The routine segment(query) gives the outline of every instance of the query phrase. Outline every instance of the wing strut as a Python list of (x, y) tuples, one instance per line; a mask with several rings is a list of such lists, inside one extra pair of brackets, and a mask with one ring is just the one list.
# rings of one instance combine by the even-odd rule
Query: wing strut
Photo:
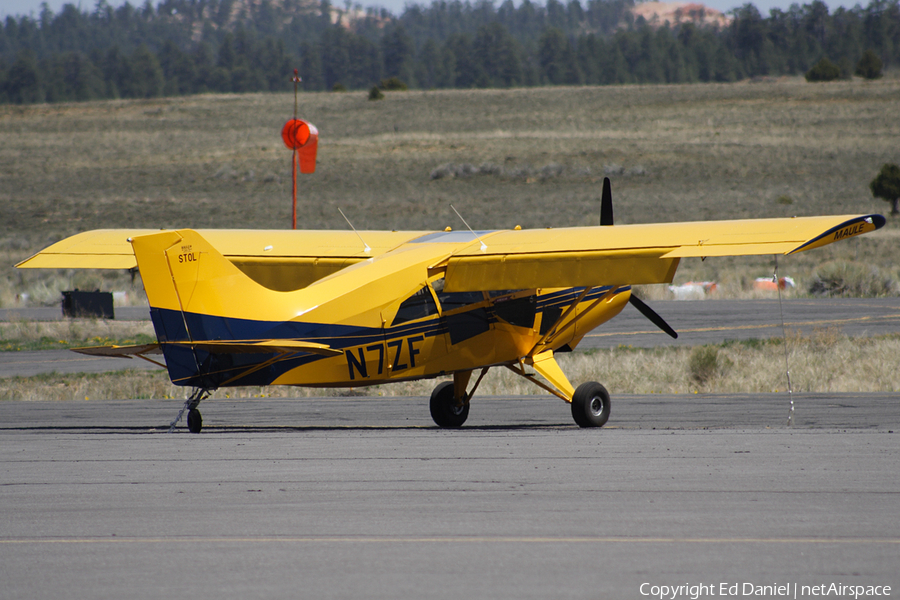
[(588, 285), (582, 292), (562, 314), (557, 319), (553, 324), (534, 346), (527, 356), (533, 356), (539, 347), (543, 346), (549, 340), (556, 336), (557, 330), (561, 322), (563, 322), (584, 298), (593, 288)]
[(552, 327), (548, 329), (546, 334), (536, 343), (527, 356), (533, 357), (540, 353), (539, 349), (547, 345), (553, 339), (574, 325), (585, 315), (589, 314), (598, 304), (607, 299), (619, 290), (619, 286), (613, 286), (605, 293), (591, 303), (589, 307), (576, 316), (561, 328), (559, 328), (560, 323), (565, 320), (583, 299), (593, 288), (589, 287), (582, 292), (554, 323)]

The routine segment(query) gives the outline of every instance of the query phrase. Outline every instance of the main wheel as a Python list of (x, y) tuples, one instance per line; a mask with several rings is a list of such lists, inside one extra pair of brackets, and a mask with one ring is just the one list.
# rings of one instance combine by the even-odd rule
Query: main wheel
[(202, 428), (202, 417), (200, 411), (196, 409), (189, 409), (187, 419), (188, 428), (191, 433), (199, 433)]
[(437, 386), (432, 393), (430, 401), (430, 409), (433, 420), (439, 427), (446, 428), (457, 428), (461, 427), (467, 418), (469, 410), (469, 403), (464, 403), (460, 406), (454, 397), (454, 386), (453, 382), (443, 382)]
[(572, 415), (577, 425), (581, 427), (601, 427), (606, 423), (610, 415), (611, 403), (609, 394), (604, 386), (596, 382), (586, 382), (579, 386), (575, 392), (571, 404)]

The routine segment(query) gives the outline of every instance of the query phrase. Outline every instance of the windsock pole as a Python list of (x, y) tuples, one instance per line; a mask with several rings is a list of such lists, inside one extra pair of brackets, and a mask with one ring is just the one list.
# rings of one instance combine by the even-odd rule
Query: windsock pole
[(282, 130), (282, 138), (287, 148), (292, 150), (292, 229), (297, 230), (297, 174), (299, 166), (300, 173), (315, 173), (318, 136), (318, 130), (313, 124), (297, 118), (297, 86), (301, 80), (295, 68), (293, 77), (294, 87), (294, 117), (286, 122)]
[[(297, 170), (298, 162), (296, 146), (292, 148), (292, 216), (291, 221), (293, 230), (297, 229), (297, 216), (296, 212), (297, 200)], [(294, 104), (293, 119), (297, 120), (297, 105), (298, 85), (301, 80), (297, 69), (294, 69), (292, 80), (294, 84)]]

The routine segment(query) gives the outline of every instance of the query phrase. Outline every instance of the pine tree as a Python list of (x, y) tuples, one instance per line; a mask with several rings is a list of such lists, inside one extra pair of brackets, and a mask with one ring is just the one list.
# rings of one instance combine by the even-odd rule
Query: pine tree
[(317, 47), (307, 42), (303, 42), (300, 46), (300, 57), (299, 75), (301, 76), (303, 89), (309, 91), (319, 91), (324, 89), (324, 81), (322, 73), (322, 66), (319, 52)]
[(344, 28), (338, 25), (329, 27), (322, 35), (321, 47), (322, 67), (325, 89), (331, 90), (338, 83), (342, 83), (348, 79), (350, 66), (349, 44), (348, 35)]
[(7, 74), (5, 85), (5, 94), (12, 103), (21, 104), (42, 102), (44, 98), (44, 93), (38, 72), (37, 63), (33, 52), (29, 50), (22, 50), (11, 66)]
[(401, 23), (386, 31), (381, 41), (381, 46), (384, 68), (383, 73), (385, 77), (397, 77), (404, 81), (411, 81), (414, 55), (414, 47), (412, 38), (407, 34)]
[(130, 86), (132, 97), (141, 98), (151, 98), (161, 96), (164, 88), (164, 78), (162, 70), (155, 55), (151, 53), (147, 47), (142, 45), (135, 52), (130, 59), (132, 80)]
[(539, 41), (538, 58), (543, 76), (548, 83), (555, 85), (580, 83), (581, 77), (577, 64), (575, 53), (568, 40), (560, 29), (551, 27), (546, 29)]

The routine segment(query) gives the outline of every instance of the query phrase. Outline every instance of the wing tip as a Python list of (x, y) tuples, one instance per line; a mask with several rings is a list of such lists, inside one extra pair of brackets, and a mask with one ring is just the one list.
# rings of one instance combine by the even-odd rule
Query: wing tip
[(885, 226), (887, 221), (883, 215), (877, 214), (868, 214), (854, 217), (844, 221), (821, 234), (805, 242), (796, 248), (784, 254), (789, 255), (819, 247), (848, 238), (875, 231)]

